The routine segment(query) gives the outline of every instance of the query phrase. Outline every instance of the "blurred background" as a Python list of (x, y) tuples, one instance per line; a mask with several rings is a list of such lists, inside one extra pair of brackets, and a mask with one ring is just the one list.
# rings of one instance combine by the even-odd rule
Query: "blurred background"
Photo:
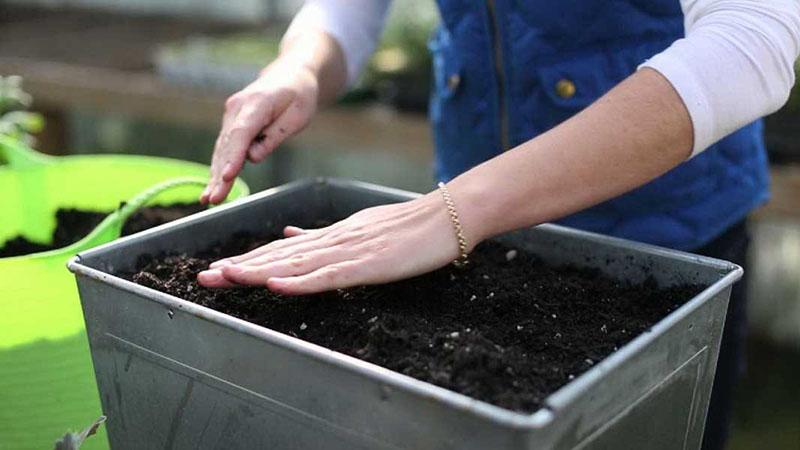
[[(298, 0), (0, 0), (0, 76), (20, 75), (33, 99), (32, 108), (45, 118), (44, 128), (35, 136), (37, 149), (53, 154), (102, 153), (131, 153), (167, 156), (208, 163), (217, 131), (225, 98), (254, 79), (258, 71), (275, 56), (280, 36), (302, 1)], [(431, 63), (425, 44), (438, 19), (433, 0), (396, 0), (382, 41), (360, 83), (335, 106), (320, 113), (311, 126), (258, 166), (247, 166), (243, 176), (254, 191), (306, 176), (349, 177), (415, 191), (428, 191), (433, 185), (431, 162), (433, 146), (426, 116)], [(751, 293), (747, 372), (738, 390), (731, 449), (800, 449), (800, 201), (800, 90), (795, 89), (787, 106), (767, 119), (766, 133), (773, 174), (773, 200), (754, 215), (752, 222), (753, 246), (747, 276)]]

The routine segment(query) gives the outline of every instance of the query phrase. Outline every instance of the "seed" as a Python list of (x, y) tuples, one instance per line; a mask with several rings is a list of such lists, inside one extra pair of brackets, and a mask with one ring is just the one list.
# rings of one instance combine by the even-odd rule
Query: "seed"
[(373, 323), (377, 321), (378, 320), (378, 316), (374, 316), (368, 320), (368, 323)]
[(589, 365), (593, 365), (594, 363), (595, 362), (591, 359), (587, 358), (586, 360), (585, 358), (585, 363)]
[(517, 325), (516, 328), (519, 332), (520, 331), (524, 328), (522, 325)]
[(477, 299), (477, 296), (473, 294), (470, 298), (470, 299), (468, 300), (473, 301)]
[(507, 261), (511, 261), (516, 258), (518, 254), (517, 250), (512, 249), (507, 252), (505, 256)]
[(307, 325), (306, 323), (302, 323), (299, 328), (300, 328), (301, 331), (307, 329)]
[(604, 323), (604, 326), (603, 324), (600, 330), (604, 333), (607, 333), (607, 327)]
[(449, 334), (449, 337), (455, 339), (459, 337), (459, 333), (457, 332), (453, 332)]
[(557, 317), (557, 315), (556, 314), (552, 314), (551, 318), (552, 317), (554, 319), (558, 318)]

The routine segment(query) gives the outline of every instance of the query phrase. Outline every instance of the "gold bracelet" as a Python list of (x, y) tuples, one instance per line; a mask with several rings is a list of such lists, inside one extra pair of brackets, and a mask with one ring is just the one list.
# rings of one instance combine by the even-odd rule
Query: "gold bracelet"
[(456, 207), (445, 184), (439, 181), (438, 186), (445, 203), (453, 226), (458, 244), (460, 255), (453, 263), (456, 267), (464, 267), (468, 262), (467, 242), (463, 232), (463, 228), (460, 221)]

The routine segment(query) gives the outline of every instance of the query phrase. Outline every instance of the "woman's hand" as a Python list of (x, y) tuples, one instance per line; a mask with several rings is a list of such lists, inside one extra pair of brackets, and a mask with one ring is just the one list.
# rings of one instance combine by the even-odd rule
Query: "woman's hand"
[(319, 93), (318, 79), (314, 71), (302, 64), (279, 59), (264, 70), (258, 79), (226, 101), (221, 130), (216, 142), (212, 160), (210, 181), (200, 199), (201, 203), (220, 203), (226, 198), (246, 159), (254, 163), (260, 162), (287, 138), (304, 128), (316, 111)]
[(459, 256), (458, 246), (444, 202), (437, 191), (405, 203), (379, 206), (363, 210), (340, 222), (325, 228), (314, 230), (305, 230), (288, 226), (284, 231), (286, 239), (278, 240), (242, 255), (215, 262), (205, 271), (198, 275), (199, 283), (207, 287), (232, 287), (238, 285), (261, 285), (284, 295), (301, 295), (360, 285), (385, 283), (407, 278), (434, 270), (449, 263)]

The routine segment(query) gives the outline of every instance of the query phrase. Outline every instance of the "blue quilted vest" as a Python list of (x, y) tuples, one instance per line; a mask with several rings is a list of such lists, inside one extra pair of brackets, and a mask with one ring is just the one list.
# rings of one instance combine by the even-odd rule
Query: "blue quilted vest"
[[(446, 181), (480, 163), (547, 130), (580, 111), (636, 70), (637, 66), (684, 35), (683, 16), (678, 0), (438, 0), (443, 22), (430, 42), (434, 63), (434, 86), (430, 109), (436, 147), (435, 165), (438, 179)], [(696, 157), (655, 180), (631, 192), (561, 220), (564, 225), (688, 251), (704, 245), (769, 198), (768, 170), (760, 120), (735, 132)]]

